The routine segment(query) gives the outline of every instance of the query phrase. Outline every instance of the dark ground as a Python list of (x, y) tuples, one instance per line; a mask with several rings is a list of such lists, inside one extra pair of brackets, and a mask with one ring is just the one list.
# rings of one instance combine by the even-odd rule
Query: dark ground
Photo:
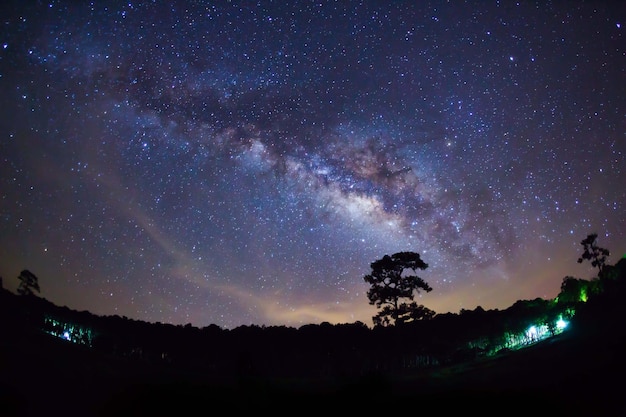
[(35, 331), (15, 338), (4, 334), (0, 346), (0, 416), (78, 415), (83, 416), (152, 416), (272, 413), (277, 414), (364, 413), (369, 415), (407, 412), (436, 415), (491, 415), (626, 416), (626, 404), (623, 351), (626, 345), (622, 339), (609, 338), (605, 333), (579, 335), (567, 333), (530, 347), (493, 358), (434, 370), (392, 375), (371, 375), (321, 380), (275, 380), (225, 377), (219, 381), (209, 380), (194, 371), (150, 366), (144, 363), (106, 356), (83, 346), (75, 345)]

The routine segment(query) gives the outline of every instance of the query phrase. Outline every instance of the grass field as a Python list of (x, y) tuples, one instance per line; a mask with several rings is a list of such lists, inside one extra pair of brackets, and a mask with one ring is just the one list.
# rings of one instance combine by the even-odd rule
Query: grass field
[(566, 333), (529, 347), (497, 356), (447, 367), (396, 374), (379, 374), (319, 380), (273, 380), (257, 378), (238, 378), (228, 375), (219, 380), (209, 380), (192, 369), (164, 369), (135, 361), (103, 355), (88, 348), (35, 332), (1, 342), (2, 392), (0, 396), (2, 416), (78, 415), (83, 416), (149, 416), (243, 414), (266, 412), (281, 415), (343, 413), (371, 415), (405, 412), (438, 415), (499, 415), (626, 416), (623, 375), (626, 368), (622, 359), (623, 343), (590, 336), (581, 337)]

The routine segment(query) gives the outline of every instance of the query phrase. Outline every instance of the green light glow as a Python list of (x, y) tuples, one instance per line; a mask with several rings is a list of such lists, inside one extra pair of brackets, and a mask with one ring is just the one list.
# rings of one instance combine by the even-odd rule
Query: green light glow
[(71, 342), (91, 346), (94, 336), (93, 330), (88, 327), (67, 322), (62, 322), (51, 317), (46, 317), (45, 322), (45, 327), (44, 331), (52, 335)]

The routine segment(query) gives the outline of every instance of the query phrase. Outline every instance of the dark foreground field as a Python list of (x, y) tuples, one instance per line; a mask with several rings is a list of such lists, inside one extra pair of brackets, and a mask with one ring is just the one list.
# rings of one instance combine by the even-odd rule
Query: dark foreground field
[(570, 332), (525, 349), (490, 359), (427, 371), (393, 375), (375, 374), (353, 377), (339, 377), (323, 380), (270, 380), (259, 378), (235, 378), (225, 374), (220, 380), (210, 380), (191, 369), (184, 370), (151, 366), (140, 362), (104, 356), (85, 347), (72, 344), (35, 331), (14, 338), (4, 334), (0, 346), (0, 416), (41, 416), (54, 415), (107, 416), (237, 415), (267, 413), (286, 415), (349, 414), (384, 415), (399, 412), (409, 412), (424, 415), (499, 415), (626, 416), (626, 403), (623, 354), (625, 346), (621, 338), (608, 338), (606, 333), (581, 335)]

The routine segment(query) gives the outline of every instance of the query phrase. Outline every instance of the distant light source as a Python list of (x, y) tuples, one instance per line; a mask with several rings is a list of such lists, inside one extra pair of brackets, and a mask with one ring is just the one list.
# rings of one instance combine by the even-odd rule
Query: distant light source
[(69, 341), (71, 340), (69, 332), (65, 331), (67, 332), (64, 332), (63, 337), (64, 338)]
[(556, 324), (557, 328), (557, 329), (561, 330), (567, 327), (568, 323), (561, 318), (561, 319), (558, 320)]
[(538, 333), (537, 329), (535, 326), (531, 326), (527, 331), (527, 336), (531, 339), (536, 339), (538, 335)]

